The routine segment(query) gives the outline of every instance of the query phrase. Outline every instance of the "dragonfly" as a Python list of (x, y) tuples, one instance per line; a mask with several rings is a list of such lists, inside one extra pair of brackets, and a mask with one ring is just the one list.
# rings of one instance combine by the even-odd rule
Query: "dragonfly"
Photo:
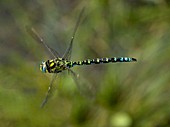
[(66, 70), (68, 70), (68, 72), (72, 74), (74, 80), (77, 85), (78, 89), (80, 86), (78, 81), (79, 79), (79, 74), (76, 73), (71, 69), (75, 66), (87, 65), (96, 64), (108, 63), (125, 62), (136, 62), (137, 60), (136, 58), (130, 57), (120, 57), (104, 58), (100, 58), (90, 59), (75, 61), (71, 61), (71, 56), (73, 43), (75, 36), (76, 32), (80, 23), (80, 21), (84, 11), (84, 8), (83, 8), (80, 13), (78, 17), (77, 21), (75, 25), (71, 39), (68, 47), (62, 57), (56, 50), (52, 49), (54, 48), (49, 47), (45, 41), (38, 33), (33, 27), (30, 27), (26, 26), (26, 29), (27, 31), (32, 37), (33, 38), (45, 47), (53, 57), (53, 59), (51, 59), (44, 61), (40, 64), (40, 71), (44, 73), (52, 73), (53, 75), (50, 83), (45, 97), (41, 105), (41, 108), (43, 108), (47, 102), (49, 98), (53, 84), (57, 76), (57, 74), (62, 72)]

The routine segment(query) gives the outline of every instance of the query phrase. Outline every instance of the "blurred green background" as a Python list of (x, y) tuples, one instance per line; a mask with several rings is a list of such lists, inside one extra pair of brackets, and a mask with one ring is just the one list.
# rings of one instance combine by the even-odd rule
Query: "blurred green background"
[[(167, 0), (91, 0), (84, 1), (72, 0), (30, 0), (26, 1), (20, 0), (1, 0), (0, 3), (0, 127), (72, 127), (76, 126), (91, 127), (170, 127), (170, 73), (169, 69), (170, 63), (170, 2)], [(72, 69), (92, 85), (93, 89), (97, 97), (93, 100), (82, 97), (79, 93), (73, 80), (67, 72), (60, 73), (55, 83), (56, 89), (53, 91), (53, 95), (45, 107), (41, 110), (40, 105), (45, 96), (49, 84), (52, 77), (51, 74), (42, 74), (39, 70), (39, 63), (43, 60), (51, 59), (49, 53), (26, 32), (25, 26), (30, 25), (34, 27), (50, 46), (54, 48), (59, 52), (63, 54), (69, 43), (77, 19), (82, 7), (86, 7), (74, 41), (72, 56), (72, 60), (83, 60), (88, 58), (129, 56), (137, 58), (139, 62), (133, 63), (125, 63), (107, 64), (76, 67)]]

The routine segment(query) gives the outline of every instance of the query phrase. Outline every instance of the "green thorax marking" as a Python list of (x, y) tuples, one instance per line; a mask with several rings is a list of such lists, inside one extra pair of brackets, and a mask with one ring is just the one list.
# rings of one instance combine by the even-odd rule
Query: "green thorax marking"
[(58, 73), (64, 70), (66, 70), (66, 69), (71, 67), (72, 63), (72, 61), (69, 61), (62, 58), (55, 58), (57, 59), (48, 60), (46, 61), (47, 71), (50, 73)]

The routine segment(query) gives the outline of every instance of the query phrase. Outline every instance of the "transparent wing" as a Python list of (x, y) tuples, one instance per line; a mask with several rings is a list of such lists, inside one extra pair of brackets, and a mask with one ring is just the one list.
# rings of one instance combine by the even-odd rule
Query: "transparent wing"
[[(93, 90), (93, 89), (86, 81), (81, 78), (80, 78), (79, 74), (77, 74), (72, 70), (70, 68), (66, 67), (68, 71), (69, 72), (70, 72), (75, 82), (77, 87), (79, 90), (81, 95), (85, 96), (92, 99), (95, 97), (95, 90)], [(83, 8), (80, 13), (74, 29), (73, 33), (69, 46), (66, 50), (63, 56), (64, 59), (70, 60), (72, 51), (72, 47), (75, 35), (77, 30), (82, 16), (85, 8)]]
[(78, 75), (80, 74), (77, 74), (72, 70), (69, 68), (67, 68), (68, 70), (71, 74), (76, 84), (77, 88), (78, 88), (81, 95), (86, 97), (92, 100), (93, 99), (95, 98), (96, 92), (92, 85), (89, 83), (87, 83), (89, 82)]
[(55, 50), (54, 49), (49, 47), (51, 51), (53, 54), (52, 55), (56, 58), (60, 58), (61, 57), (59, 53)]
[(47, 50), (51, 53), (54, 58), (59, 57), (60, 57), (59, 53), (53, 49), (48, 46), (45, 42), (43, 38), (38, 34), (34, 28), (27, 26), (26, 27), (27, 32), (35, 39), (35, 40), (44, 45)]
[(48, 90), (44, 99), (41, 105), (41, 108), (43, 108), (47, 102), (50, 96), (51, 92), (51, 91), (53, 88), (53, 84), (57, 76), (56, 72), (55, 74), (54, 72), (52, 79), (48, 88)]
[(79, 25), (81, 17), (82, 17), (84, 10), (84, 8), (83, 8), (80, 13), (77, 21), (75, 26), (71, 40), (69, 45), (64, 54), (62, 58), (69, 60), (70, 60), (72, 51), (72, 47), (75, 35)]

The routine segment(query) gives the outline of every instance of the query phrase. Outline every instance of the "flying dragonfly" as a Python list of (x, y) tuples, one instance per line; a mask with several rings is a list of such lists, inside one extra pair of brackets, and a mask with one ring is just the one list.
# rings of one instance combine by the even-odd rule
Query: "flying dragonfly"
[(52, 79), (49, 85), (48, 90), (44, 99), (41, 105), (41, 107), (45, 107), (44, 106), (47, 102), (49, 98), (53, 84), (57, 76), (57, 74), (63, 71), (67, 70), (72, 74), (73, 78), (76, 83), (78, 88), (80, 87), (78, 80), (79, 80), (79, 75), (74, 72), (71, 68), (72, 68), (75, 66), (85, 65), (98, 64), (106, 63), (125, 62), (133, 62), (137, 61), (137, 59), (130, 57), (120, 57), (104, 58), (100, 58), (90, 59), (79, 61), (72, 61), (70, 60), (72, 51), (72, 47), (76, 32), (80, 23), (80, 20), (84, 11), (84, 8), (83, 8), (80, 13), (74, 29), (70, 43), (63, 56), (61, 57), (57, 51), (47, 45), (47, 44), (42, 37), (38, 34), (34, 28), (26, 26), (26, 29), (27, 31), (34, 39), (40, 43), (45, 46), (45, 47), (50, 53), (53, 57), (53, 59), (45, 61), (42, 61), (41, 65), (40, 63), (40, 71), (42, 71), (44, 73), (51, 73), (53, 74)]

